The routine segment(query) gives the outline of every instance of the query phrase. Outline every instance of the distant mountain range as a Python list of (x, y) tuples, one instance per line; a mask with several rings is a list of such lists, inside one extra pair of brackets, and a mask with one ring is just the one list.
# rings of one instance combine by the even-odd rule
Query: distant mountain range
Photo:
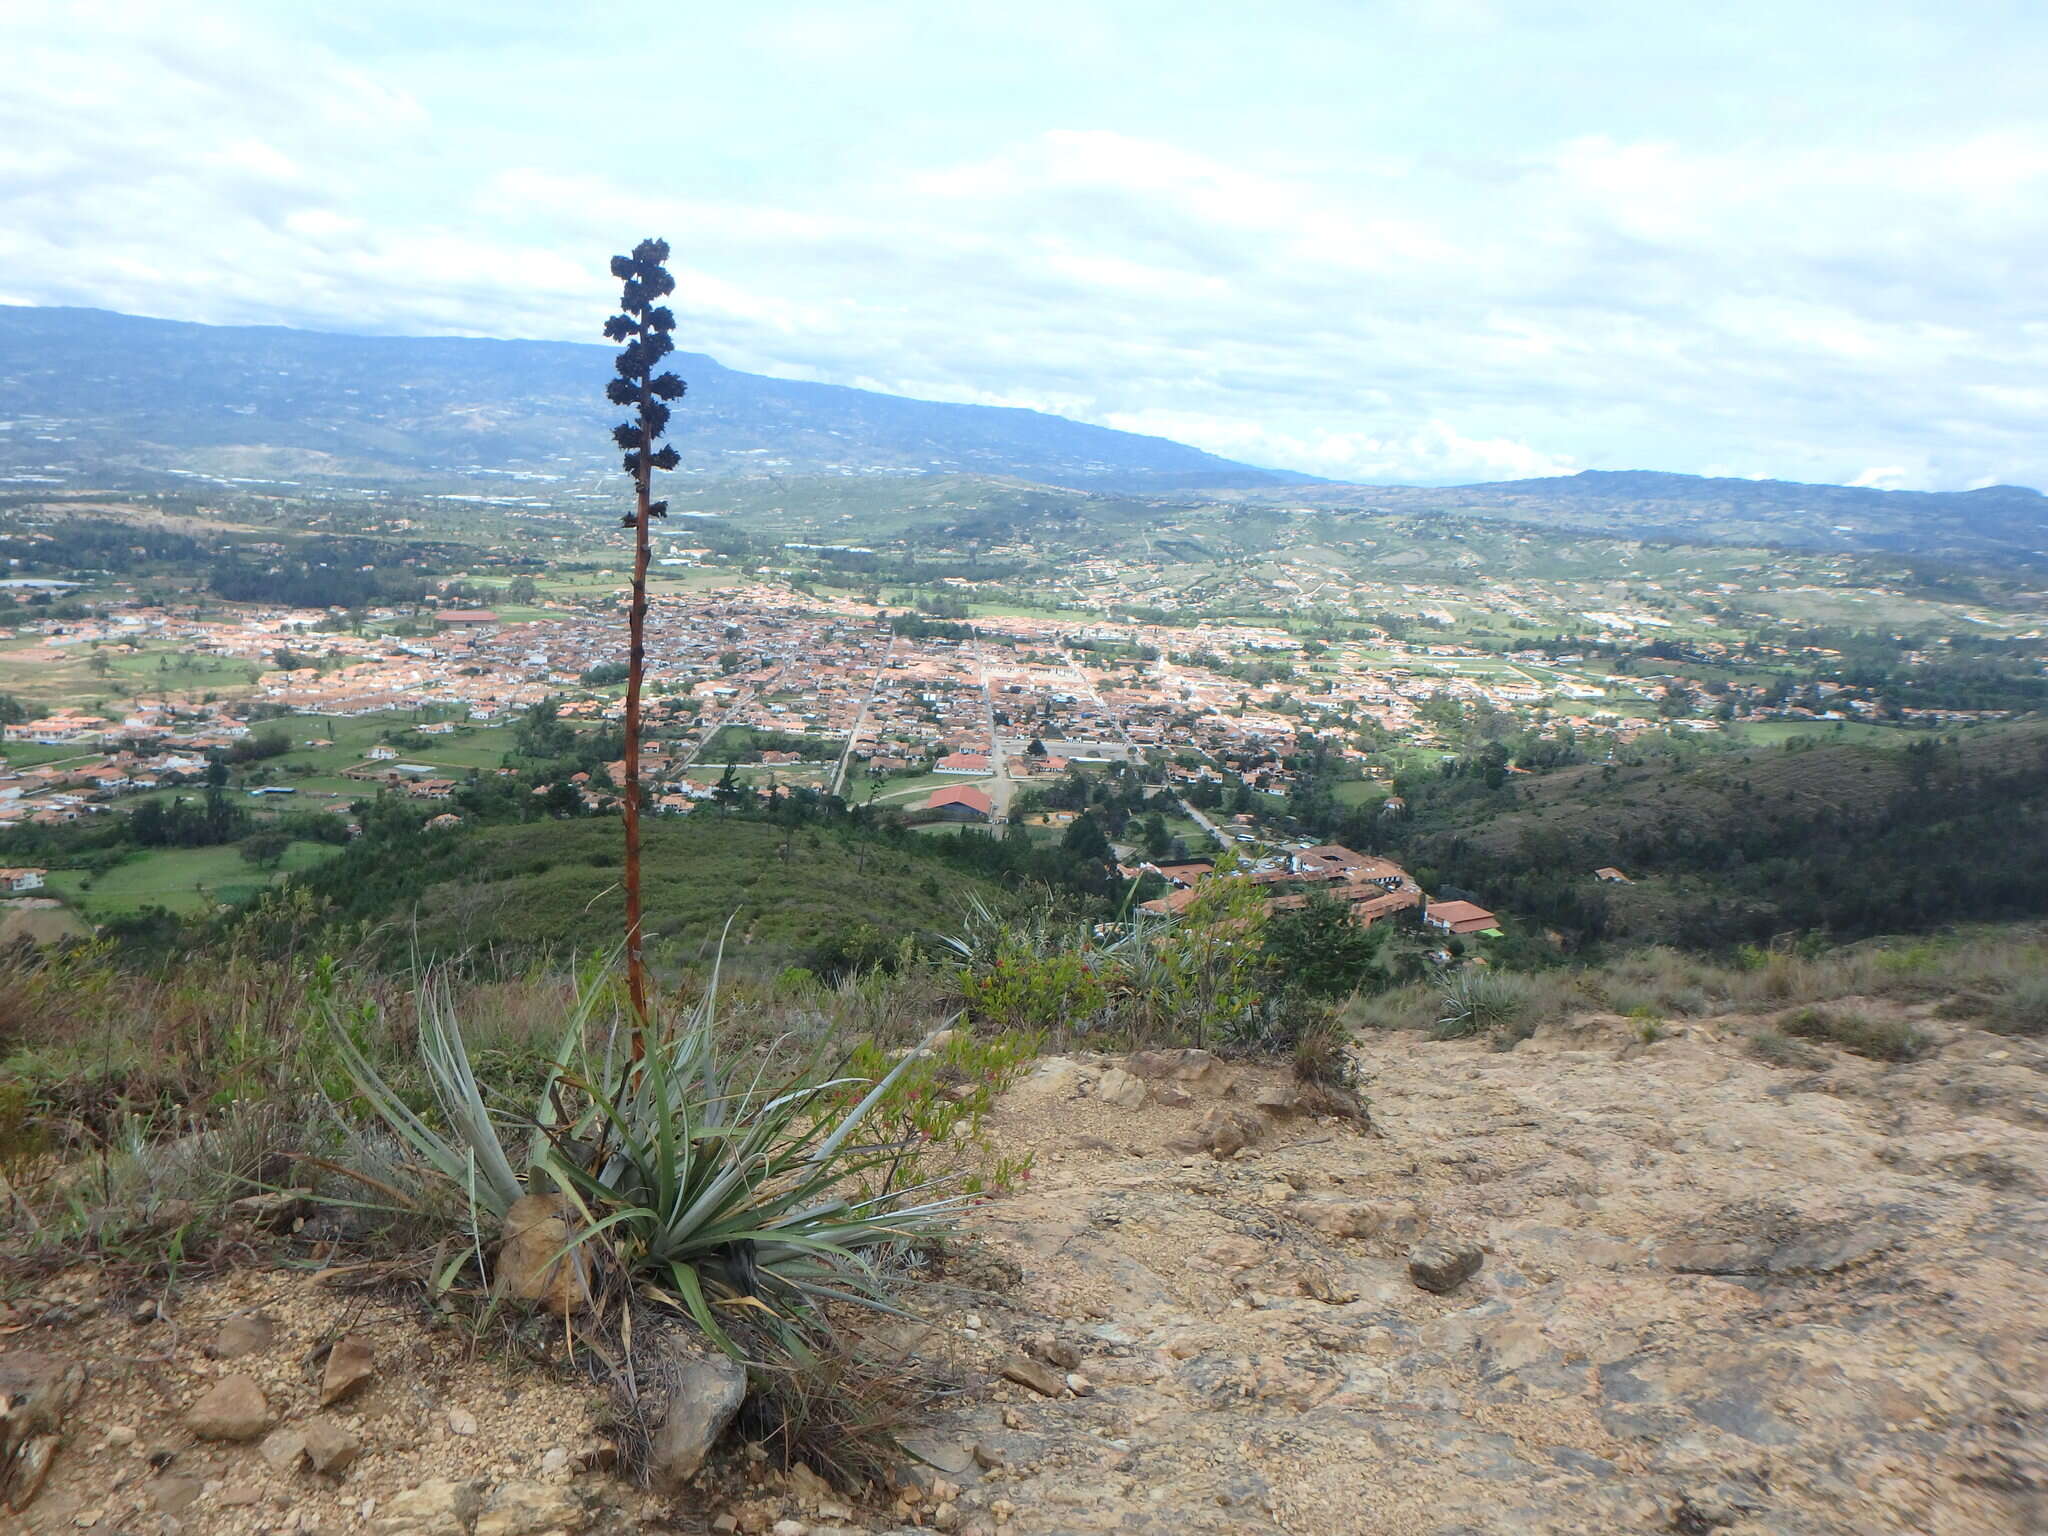
[[(607, 431), (616, 413), (601, 400), (611, 350), (601, 345), (477, 339), (369, 337), (271, 327), (215, 327), (78, 308), (0, 306), (0, 489), (43, 483), (117, 485), (162, 472), (367, 484), (512, 473), (596, 482), (616, 467)], [(1350, 512), (1448, 512), (1564, 531), (1639, 538), (2048, 561), (2048, 497), (2019, 486), (1933, 494), (1625, 470), (1452, 487), (1357, 487), (1230, 461), (1184, 445), (1026, 410), (920, 401), (840, 386), (773, 379), (726, 368), (707, 356), (678, 352), (674, 364), (691, 386), (673, 440), (695, 476), (966, 475), (1008, 478), (1091, 493), (1260, 502)]]
[[(43, 473), (65, 480), (143, 469), (373, 481), (482, 470), (595, 475), (616, 463), (606, 435), (616, 412), (601, 398), (611, 350), (601, 345), (479, 339), (370, 337), (270, 327), (219, 327), (144, 318), (85, 308), (0, 306), (0, 421), (0, 485)], [(687, 470), (703, 474), (936, 473), (1006, 476), (1075, 489), (1158, 493), (1310, 483), (1313, 478), (1236, 463), (1166, 439), (1117, 431), (1028, 410), (920, 401), (846, 387), (775, 379), (728, 369), (705, 355), (677, 353), (673, 365), (691, 387), (674, 440)]]
[(1775, 545), (1801, 548), (1877, 551), (2048, 563), (2048, 498), (2034, 488), (2000, 485), (1964, 492), (1916, 492), (1640, 471), (1587, 471), (1575, 475), (1448, 487), (1376, 487), (1337, 485), (1242, 491), (1241, 497), (1343, 512), (1452, 513), (1583, 533), (1672, 542)]

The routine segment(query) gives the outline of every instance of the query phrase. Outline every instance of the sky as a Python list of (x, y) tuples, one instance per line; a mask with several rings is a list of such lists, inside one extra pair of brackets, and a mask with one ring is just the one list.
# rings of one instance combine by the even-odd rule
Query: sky
[(673, 244), (680, 345), (742, 369), (943, 400), (1026, 406), (1336, 479), (1435, 484), (1628, 467), (1939, 490), (2048, 480), (2048, 7), (2037, 0), (1718, 0), (1712, 6), (1558, 0), (1129, 0), (554, 3), (0, 0), (0, 303), (89, 305), (166, 318), (393, 334), (464, 334), (595, 341), (614, 295), (607, 258), (651, 233)]

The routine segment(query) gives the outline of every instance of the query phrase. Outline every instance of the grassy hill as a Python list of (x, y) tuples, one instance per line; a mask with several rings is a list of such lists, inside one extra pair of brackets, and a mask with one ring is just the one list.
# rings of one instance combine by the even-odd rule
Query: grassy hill
[[(1016, 898), (916, 842), (900, 846), (823, 827), (786, 828), (708, 814), (682, 820), (657, 819), (644, 826), (643, 886), (650, 957), (660, 964), (690, 964), (709, 956), (731, 917), (730, 955), (753, 971), (803, 963), (812, 952), (868, 929), (885, 940), (957, 929), (968, 900), (977, 897), (996, 910), (1008, 910)], [(361, 868), (362, 860), (347, 856), (308, 880), (341, 907), (389, 922), (392, 944), (434, 954), (490, 949), (514, 952), (596, 950), (617, 945), (623, 922), (620, 825), (609, 818), (485, 827), (429, 836), (411, 869)]]

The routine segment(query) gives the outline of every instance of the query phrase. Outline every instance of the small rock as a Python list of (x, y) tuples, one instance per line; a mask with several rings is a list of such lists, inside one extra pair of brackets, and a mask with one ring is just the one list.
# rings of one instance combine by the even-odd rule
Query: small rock
[(480, 1500), (475, 1483), (434, 1480), (400, 1493), (384, 1504), (369, 1524), (374, 1536), (469, 1536)]
[(1217, 1105), (1206, 1111), (1191, 1130), (1167, 1143), (1169, 1150), (1184, 1154), (1204, 1152), (1219, 1160), (1228, 1159), (1260, 1140), (1266, 1132), (1267, 1124), (1263, 1118), (1248, 1111)]
[(175, 1517), (184, 1514), (201, 1496), (202, 1486), (200, 1479), (185, 1477), (166, 1477), (155, 1480), (149, 1487), (149, 1499), (156, 1509), (163, 1514)]
[(316, 1472), (339, 1477), (362, 1451), (362, 1442), (352, 1429), (331, 1418), (320, 1416), (307, 1422), (303, 1436), (305, 1450)]
[(449, 1430), (457, 1436), (472, 1437), (478, 1433), (478, 1422), (473, 1413), (464, 1407), (456, 1406), (447, 1410), (447, 1422)]
[(1416, 1246), (1409, 1254), (1408, 1269), (1410, 1277), (1417, 1286), (1437, 1294), (1448, 1293), (1478, 1272), (1483, 1262), (1483, 1253), (1477, 1246), (1468, 1244), (1431, 1243)]
[(678, 1355), (671, 1366), (672, 1388), (669, 1405), (649, 1447), (648, 1469), (651, 1480), (663, 1492), (674, 1494), (697, 1473), (709, 1451), (737, 1413), (746, 1393), (745, 1369), (722, 1354), (707, 1355)]
[(231, 1316), (218, 1325), (210, 1341), (203, 1347), (209, 1357), (220, 1360), (229, 1360), (267, 1351), (275, 1342), (275, 1326), (265, 1315), (245, 1313)]
[(1069, 1372), (1065, 1378), (1065, 1384), (1069, 1391), (1078, 1398), (1088, 1396), (1093, 1394), (1093, 1385), (1089, 1378), (1077, 1372)]
[(1064, 1384), (1061, 1377), (1045, 1365), (1021, 1354), (1007, 1359), (1000, 1368), (1000, 1373), (1004, 1378), (1023, 1386), (1042, 1396), (1056, 1398), (1062, 1394)]
[(1381, 1237), (1397, 1240), (1413, 1240), (1427, 1227), (1427, 1217), (1409, 1201), (1376, 1202), (1327, 1197), (1314, 1197), (1290, 1203), (1283, 1209), (1312, 1228), (1333, 1237), (1358, 1239)]
[(323, 1373), (319, 1402), (322, 1407), (330, 1406), (344, 1399), (372, 1378), (376, 1372), (374, 1354), (368, 1342), (351, 1334), (335, 1341), (328, 1353)]
[(474, 1536), (543, 1536), (547, 1533), (574, 1530), (583, 1524), (588, 1514), (580, 1501), (568, 1490), (556, 1485), (522, 1481), (509, 1481), (496, 1488), (485, 1501), (474, 1523)]
[(800, 1461), (792, 1464), (787, 1474), (787, 1483), (790, 1494), (806, 1506), (813, 1507), (832, 1500), (833, 1492), (830, 1484), (806, 1463)]
[(1118, 1108), (1134, 1110), (1142, 1107), (1146, 1101), (1146, 1086), (1143, 1080), (1122, 1069), (1112, 1068), (1104, 1073), (1098, 1084), (1097, 1096), (1102, 1102)]
[(1356, 1288), (1345, 1284), (1330, 1270), (1321, 1266), (1312, 1266), (1304, 1271), (1299, 1282), (1302, 1293), (1317, 1301), (1332, 1305), (1343, 1305), (1357, 1300), (1360, 1293)]
[(1232, 1086), (1232, 1074), (1221, 1060), (1208, 1051), (1197, 1049), (1139, 1051), (1126, 1058), (1124, 1069), (1135, 1076), (1151, 1081), (1164, 1081), (1198, 1097), (1219, 1098), (1228, 1094)]
[(235, 1442), (254, 1440), (271, 1428), (272, 1414), (264, 1395), (252, 1378), (238, 1374), (224, 1378), (202, 1395), (185, 1413), (186, 1426), (199, 1438)]
[(571, 1453), (564, 1447), (558, 1446), (552, 1448), (541, 1457), (540, 1470), (544, 1477), (555, 1478), (570, 1473), (572, 1461)]
[(307, 1455), (307, 1436), (299, 1427), (287, 1425), (278, 1428), (265, 1437), (258, 1449), (265, 1462), (275, 1474), (281, 1477), (290, 1475)]
[(802, 1522), (791, 1519), (784, 1519), (776, 1522), (771, 1528), (771, 1536), (809, 1536), (810, 1527)]
[(105, 1432), (106, 1444), (112, 1448), (125, 1448), (132, 1445), (137, 1440), (137, 1432), (132, 1426), (121, 1424), (109, 1425)]
[(519, 1300), (538, 1302), (557, 1316), (573, 1315), (587, 1309), (592, 1302), (588, 1260), (580, 1246), (564, 1252), (577, 1233), (575, 1208), (562, 1194), (528, 1194), (515, 1201), (506, 1213), (503, 1240), (496, 1263), (496, 1285), (500, 1292)]
[(985, 1470), (993, 1470), (1004, 1465), (1006, 1458), (1005, 1453), (1002, 1449), (987, 1442), (976, 1442), (972, 1448), (972, 1455), (976, 1465)]
[(1080, 1365), (1083, 1357), (1078, 1349), (1050, 1334), (1040, 1334), (1027, 1341), (1025, 1348), (1029, 1354), (1063, 1371), (1077, 1369)]
[(252, 1484), (236, 1484), (223, 1487), (216, 1496), (216, 1502), (225, 1507), (249, 1507), (261, 1502), (262, 1491), (259, 1486)]
[(300, 1187), (261, 1193), (240, 1198), (229, 1203), (228, 1210), (231, 1215), (267, 1231), (288, 1233), (300, 1219), (312, 1212), (313, 1189)]

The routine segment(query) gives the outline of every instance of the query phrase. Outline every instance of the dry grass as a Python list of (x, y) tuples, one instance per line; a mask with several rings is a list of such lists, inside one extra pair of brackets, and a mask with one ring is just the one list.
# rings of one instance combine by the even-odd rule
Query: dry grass
[[(2031, 925), (1909, 941), (1874, 941), (1836, 950), (1744, 949), (1728, 960), (1716, 960), (1655, 946), (1625, 953), (1601, 965), (1509, 975), (1488, 973), (1519, 1031), (1579, 1013), (1608, 1012), (1655, 1020), (1711, 1017), (1730, 1014), (1771, 1014), (1854, 998), (1916, 1002), (1941, 1001), (1943, 1014), (2013, 1035), (2048, 1033), (2048, 941), (2040, 927)], [(1442, 1012), (1442, 984), (1421, 981), (1351, 1002), (1345, 1020), (1355, 1028), (1425, 1032), (1438, 1027)], [(1873, 1035), (1866, 1037), (1875, 1050), (1888, 1048)]]

